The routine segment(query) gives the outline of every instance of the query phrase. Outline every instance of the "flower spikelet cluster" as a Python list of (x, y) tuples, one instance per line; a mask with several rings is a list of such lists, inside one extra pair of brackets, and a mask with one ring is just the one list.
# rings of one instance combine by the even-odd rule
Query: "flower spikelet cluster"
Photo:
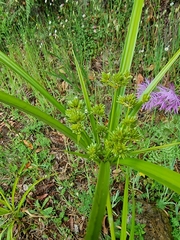
[(134, 143), (135, 142), (139, 140), (139, 134), (136, 128), (134, 127), (135, 128), (131, 127), (134, 125), (130, 124), (130, 126), (126, 127), (118, 126), (116, 130), (115, 130), (110, 134), (108, 138), (105, 142), (105, 148), (112, 153), (115, 157), (122, 158), (127, 157), (130, 153), (133, 147)]
[(83, 124), (85, 117), (85, 115), (82, 108), (83, 108), (83, 104), (76, 96), (73, 100), (68, 102), (68, 106), (69, 108), (67, 109), (65, 114), (66, 114), (69, 124), (70, 122), (70, 127), (71, 129), (74, 133), (80, 135), (83, 130)]
[(92, 108), (92, 113), (96, 116), (98, 116), (103, 117), (105, 114), (105, 105), (103, 104), (97, 104), (93, 107)]
[[(103, 150), (102, 152), (101, 146), (96, 145), (98, 144), (92, 143), (89, 147), (88, 145), (87, 151), (87, 155), (88, 153), (89, 159), (90, 159), (96, 162), (100, 162), (101, 160), (101, 156), (103, 156)], [(102, 158), (103, 159), (105, 157), (102, 157)]]
[(118, 100), (118, 104), (119, 103), (123, 105), (129, 109), (133, 108), (135, 105), (137, 101), (137, 99), (135, 95), (136, 94), (130, 94), (123, 96), (119, 96)]
[(119, 88), (127, 85), (132, 77), (129, 72), (123, 73), (119, 72), (112, 75), (109, 73), (104, 73), (103, 71), (102, 76), (102, 80), (101, 78), (102, 83), (115, 89), (119, 89)]

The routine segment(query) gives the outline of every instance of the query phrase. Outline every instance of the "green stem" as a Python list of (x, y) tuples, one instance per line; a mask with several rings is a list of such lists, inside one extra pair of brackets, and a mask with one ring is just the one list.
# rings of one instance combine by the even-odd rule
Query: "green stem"
[(126, 240), (126, 226), (127, 222), (128, 208), (128, 194), (129, 178), (129, 168), (127, 168), (126, 173), (126, 177), (125, 188), (124, 193), (123, 204), (122, 219), (121, 231), (120, 240)]
[(108, 162), (103, 162), (103, 160), (100, 164), (97, 183), (94, 197), (92, 207), (90, 214), (88, 226), (86, 235), (85, 240), (98, 240), (99, 238), (100, 233), (102, 225), (102, 221), (104, 216), (106, 204), (107, 202), (107, 198), (109, 190), (110, 176), (110, 163)]
[(115, 240), (116, 239), (115, 236), (114, 222), (113, 219), (112, 208), (110, 196), (110, 194), (109, 192), (107, 199), (107, 206), (108, 218), (110, 229), (111, 236), (111, 240)]
[(134, 190), (132, 193), (132, 217), (131, 226), (130, 239), (128, 240), (134, 240), (134, 236), (135, 224), (135, 203)]

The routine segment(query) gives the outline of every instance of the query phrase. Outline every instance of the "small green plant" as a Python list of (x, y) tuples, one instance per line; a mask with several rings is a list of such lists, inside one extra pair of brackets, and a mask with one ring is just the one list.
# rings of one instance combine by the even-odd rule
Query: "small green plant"
[(2, 189), (1, 187), (0, 190), (0, 210), (1, 222), (0, 227), (1, 231), (0, 235), (0, 239), (5, 239), (5, 235), (7, 240), (15, 239), (13, 236), (13, 229), (15, 224), (19, 224), (21, 223), (21, 219), (24, 215), (24, 213), (22, 210), (22, 208), (27, 196), (40, 181), (44, 180), (44, 178), (37, 180), (30, 186), (27, 189), (22, 196), (18, 203), (17, 203), (15, 194), (16, 194), (18, 182), (23, 171), (26, 163), (24, 163), (19, 170), (16, 177), (12, 187), (11, 196), (6, 195)]
[(50, 216), (53, 211), (53, 207), (46, 207), (47, 202), (49, 201), (49, 197), (48, 197), (43, 201), (42, 205), (40, 204), (38, 200), (37, 199), (35, 203), (36, 211), (38, 212), (42, 215), (46, 217), (50, 217)]
[(177, 216), (172, 216), (172, 213), (170, 213), (172, 227), (173, 229), (172, 234), (175, 240), (178, 240), (180, 237), (180, 215), (178, 214), (175, 215)]
[[(180, 144), (176, 141), (168, 144), (146, 148), (141, 148), (140, 143), (142, 136), (138, 133), (137, 114), (144, 103), (148, 101), (152, 92), (163, 77), (180, 55), (179, 49), (157, 75), (142, 94), (138, 100), (134, 94), (125, 95), (126, 86), (130, 83), (131, 76), (130, 72), (136, 41), (144, 0), (135, 0), (130, 21), (130, 23), (121, 59), (119, 71), (116, 73), (102, 73), (101, 83), (112, 88), (112, 103), (109, 116), (106, 116), (108, 123), (104, 121), (105, 115), (105, 106), (101, 103), (95, 104), (91, 103), (86, 83), (75, 53), (73, 53), (75, 64), (81, 87), (83, 98), (83, 102), (76, 97), (67, 104), (67, 108), (59, 102), (51, 95), (33, 78), (18, 65), (0, 51), (0, 62), (4, 64), (24, 79), (56, 107), (67, 119), (67, 123), (63, 124), (48, 114), (33, 106), (28, 103), (8, 94), (0, 90), (0, 101), (33, 116), (59, 131), (73, 141), (78, 147), (76, 152), (69, 152), (69, 153), (86, 158), (89, 162), (93, 161), (99, 166), (99, 170), (95, 192), (91, 210), (85, 239), (90, 240), (92, 239), (97, 240), (100, 234), (103, 217), (107, 206), (108, 217), (111, 235), (111, 239), (115, 240), (115, 234), (111, 203), (109, 191), (110, 185), (110, 176), (111, 166), (125, 165), (125, 184), (123, 204), (121, 232), (120, 239), (125, 240), (126, 236), (128, 209), (128, 193), (130, 181), (129, 180), (132, 169), (139, 171), (152, 178), (176, 192), (180, 195), (180, 186), (179, 188), (180, 175), (174, 171), (152, 163), (138, 159), (139, 154), (157, 150)], [(132, 200), (132, 223), (131, 227), (130, 240), (134, 239), (135, 225), (135, 201), (133, 193)]]
[(139, 240), (143, 240), (144, 239), (143, 235), (145, 234), (144, 227), (147, 225), (138, 223), (135, 227), (135, 231), (134, 235), (138, 237)]

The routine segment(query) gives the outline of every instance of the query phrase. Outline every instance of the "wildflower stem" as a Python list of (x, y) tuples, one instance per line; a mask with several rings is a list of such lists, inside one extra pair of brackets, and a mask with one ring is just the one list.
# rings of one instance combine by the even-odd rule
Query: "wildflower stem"
[(121, 231), (120, 240), (126, 240), (126, 228), (127, 222), (128, 206), (128, 197), (129, 181), (129, 177), (130, 173), (129, 166), (126, 170), (126, 175), (125, 188), (124, 192), (123, 205), (122, 220)]
[(114, 222), (113, 220), (112, 207), (111, 202), (110, 193), (108, 193), (107, 202), (107, 206), (108, 218), (110, 229), (111, 236), (111, 240), (115, 240), (116, 239), (115, 236)]
[(110, 163), (109, 161), (105, 162), (102, 161), (100, 164), (97, 183), (94, 197), (93, 202), (92, 209), (90, 214), (89, 221), (87, 229), (87, 233), (85, 239), (86, 240), (94, 240), (99, 239), (99, 235), (101, 230), (101, 227), (107, 201), (107, 197), (109, 192), (110, 174)]

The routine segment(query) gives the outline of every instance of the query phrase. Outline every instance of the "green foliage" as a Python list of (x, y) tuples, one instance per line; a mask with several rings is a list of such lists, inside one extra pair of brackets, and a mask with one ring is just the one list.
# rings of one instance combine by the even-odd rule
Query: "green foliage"
[(138, 223), (138, 224), (135, 225), (135, 236), (137, 236), (139, 240), (143, 240), (144, 239), (143, 235), (145, 234), (144, 227), (147, 225), (143, 224)]
[(175, 240), (178, 240), (180, 236), (180, 218), (178, 214), (176, 217), (172, 217), (171, 220), (172, 225), (173, 229), (172, 234)]
[[(31, 115), (59, 131), (74, 142), (77, 146), (78, 152), (73, 154), (87, 157), (97, 163), (99, 167), (99, 171), (98, 178), (87, 230), (86, 239), (98, 239), (105, 210), (106, 203), (107, 204), (109, 219), (112, 219), (112, 209), (110, 199), (108, 196), (110, 181), (110, 169), (111, 165), (122, 165), (126, 166), (126, 184), (124, 192), (124, 198), (122, 218), (121, 240), (126, 239), (126, 226), (128, 203), (129, 178), (131, 173), (130, 168), (134, 169), (141, 172), (165, 185), (180, 194), (179, 184), (180, 178), (179, 174), (167, 169), (149, 162), (144, 161), (133, 157), (141, 153), (146, 153), (151, 150), (157, 150), (179, 144), (175, 138), (176, 142), (169, 144), (153, 147), (141, 149), (138, 143), (140, 136), (137, 124), (137, 114), (144, 102), (147, 101), (150, 94), (180, 55), (180, 50), (178, 50), (165, 66), (161, 70), (142, 95), (140, 100), (136, 101), (134, 94), (125, 95), (125, 90), (131, 79), (130, 72), (142, 10), (143, 2), (138, 0), (134, 4), (124, 48), (121, 58), (119, 71), (115, 74), (103, 73), (101, 82), (106, 86), (111, 87), (113, 92), (111, 109), (110, 114), (107, 118), (108, 126), (104, 120), (106, 111), (104, 103), (91, 103), (84, 72), (81, 68), (76, 56), (78, 51), (81, 53), (87, 50), (86, 38), (91, 31), (80, 34), (80, 25), (81, 21), (76, 21), (76, 13), (80, 14), (77, 6), (76, 11), (71, 9), (71, 18), (75, 18), (75, 24), (71, 26), (71, 37), (66, 29), (62, 34), (66, 34), (67, 42), (71, 46), (73, 42), (76, 51), (76, 55), (73, 51), (75, 66), (79, 79), (84, 100), (82, 101), (76, 98), (69, 102), (67, 109), (63, 103), (59, 101), (47, 91), (41, 83), (27, 73), (17, 64), (0, 51), (0, 61), (18, 75), (25, 79), (30, 86), (34, 87), (37, 92), (42, 94), (44, 98), (52, 104), (62, 115), (67, 117), (67, 123), (62, 123), (46, 112), (46, 109), (41, 110), (37, 107), (7, 93), (4, 90), (0, 92), (0, 101)], [(51, 207), (44, 208), (46, 203), (40, 204), (37, 200), (36, 205), (42, 215), (49, 216), (54, 209)], [(1, 202), (7, 207), (1, 210), (2, 215), (8, 214), (12, 207), (1, 192), (3, 198)], [(12, 238), (13, 220), (8, 226), (4, 224), (8, 237)], [(75, 0), (72, 5), (66, 4), (64, 8), (59, 10), (65, 17), (67, 8), (75, 5)], [(29, 188), (17, 208), (19, 215), (21, 207), (29, 191)], [(81, 45), (78, 45), (78, 39), (73, 28), (78, 29), (79, 37), (83, 36), (84, 40), (80, 39)], [(132, 236), (136, 230), (140, 236), (144, 233), (140, 226), (137, 230), (133, 226)], [(30, 12), (30, 8), (29, 1), (27, 1), (26, 12), (28, 19)], [(110, 220), (111, 235), (115, 237), (113, 224)], [(17, 178), (12, 191), (12, 197), (13, 199), (18, 180)], [(40, 158), (44, 159), (47, 155), (46, 151), (40, 154)], [(33, 157), (38, 166), (38, 157), (36, 152)], [(25, 150), (21, 143), (19, 147), (21, 153)], [(159, 206), (163, 205), (167, 202), (161, 199)], [(43, 143), (44, 148), (48, 144), (44, 138)], [(67, 18), (62, 24), (69, 22)], [(91, 56), (91, 48), (87, 55)], [(64, 218), (60, 215), (60, 221)], [(43, 139), (42, 135), (38, 136)], [(70, 38), (72, 42), (68, 42)], [(50, 26), (52, 21), (49, 21)], [(83, 151), (84, 156), (80, 151)], [(100, 31), (99, 36), (101, 37)]]
[(13, 184), (10, 200), (7, 194), (7, 198), (6, 195), (2, 189), (1, 187), (0, 192), (0, 204), (4, 207), (0, 207), (0, 215), (2, 218), (1, 231), (0, 235), (0, 239), (6, 237), (7, 240), (12, 239), (13, 239), (13, 228), (15, 224), (19, 224), (20, 221), (19, 221), (24, 215), (24, 214), (21, 208), (22, 208), (27, 196), (32, 189), (41, 181), (45, 179), (43, 178), (37, 180), (30, 186), (28, 188), (24, 193), (18, 203), (16, 202), (15, 198), (15, 194), (17, 190), (17, 186), (19, 181), (20, 176), (24, 170), (25, 164), (25, 162), (21, 167), (17, 174), (17, 175)]
[(78, 195), (80, 203), (81, 203), (78, 208), (78, 210), (83, 216), (87, 216), (90, 214), (88, 214), (90, 211), (93, 198), (92, 197), (89, 193), (88, 195), (87, 192), (83, 192)]

